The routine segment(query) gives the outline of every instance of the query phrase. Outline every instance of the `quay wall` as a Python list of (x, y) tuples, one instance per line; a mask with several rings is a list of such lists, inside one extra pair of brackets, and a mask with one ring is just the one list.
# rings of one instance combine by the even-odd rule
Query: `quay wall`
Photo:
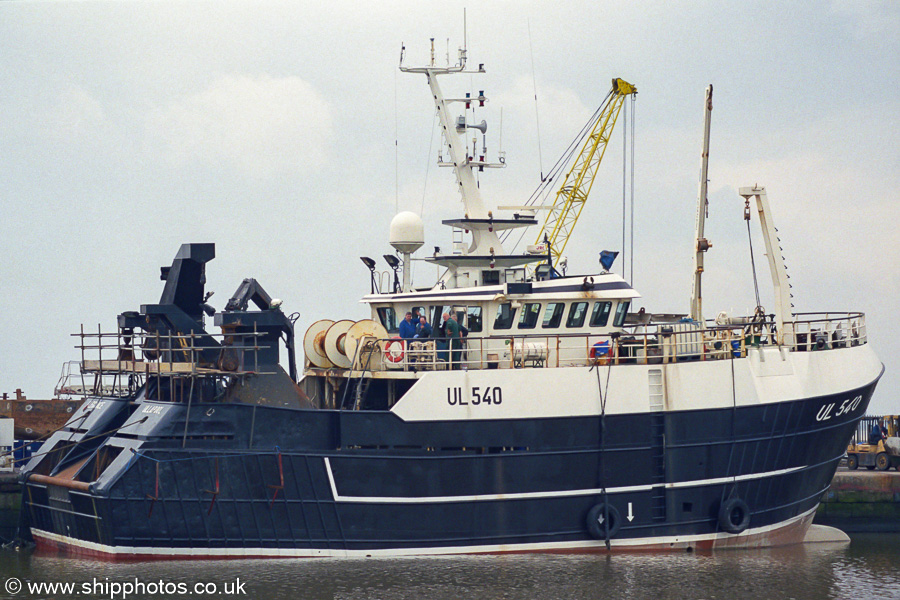
[(883, 472), (863, 470), (853, 471), (840, 469), (836, 474), (829, 489), (824, 494), (814, 520), (815, 523), (835, 527), (848, 533), (861, 532), (900, 532), (900, 472), (892, 470)]
[(4, 472), (0, 474), (0, 544), (5, 543), (13, 539), (16, 535), (18, 527), (22, 493), (22, 488), (18, 481), (18, 473)]

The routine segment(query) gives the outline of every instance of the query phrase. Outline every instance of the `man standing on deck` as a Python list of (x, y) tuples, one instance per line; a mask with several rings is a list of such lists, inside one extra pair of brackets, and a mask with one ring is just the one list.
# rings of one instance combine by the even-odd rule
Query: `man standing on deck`
[(404, 319), (399, 326), (399, 336), (404, 339), (410, 339), (415, 338), (416, 330), (415, 324), (412, 323), (412, 312), (407, 312)]
[(459, 323), (458, 316), (454, 311), (450, 318), (455, 321), (456, 321), (460, 329), (461, 335), (462, 338), (466, 338), (469, 332), (469, 330), (463, 325)]
[(428, 338), (432, 336), (432, 328), (430, 324), (429, 325), (425, 316), (420, 316), (419, 323), (416, 327), (416, 338)]
[(458, 322), (450, 318), (448, 313), (444, 313), (442, 316), (446, 336), (449, 340), (450, 358), (451, 369), (455, 369), (459, 368), (461, 357), (460, 328)]
[(460, 350), (459, 354), (460, 362), (468, 364), (467, 361), (467, 355), (465, 349), (466, 345), (466, 341), (469, 331), (463, 324), (459, 323), (458, 313), (454, 311), (451, 314), (450, 319), (456, 322), (460, 330), (460, 339), (458, 343)]

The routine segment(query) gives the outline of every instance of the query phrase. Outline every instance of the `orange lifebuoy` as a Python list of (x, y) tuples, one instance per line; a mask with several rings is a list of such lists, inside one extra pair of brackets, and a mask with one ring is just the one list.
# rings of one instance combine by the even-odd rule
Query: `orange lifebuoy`
[(398, 337), (395, 337), (390, 339), (385, 346), (384, 351), (384, 355), (386, 360), (392, 363), (398, 363), (402, 361), (404, 357), (405, 347), (405, 343), (403, 339)]

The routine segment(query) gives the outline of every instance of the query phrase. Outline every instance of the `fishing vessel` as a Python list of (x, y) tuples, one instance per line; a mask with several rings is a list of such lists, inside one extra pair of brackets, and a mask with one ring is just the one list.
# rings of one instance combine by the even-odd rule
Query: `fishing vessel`
[[(550, 235), (519, 254), (505, 248), (502, 232), (539, 225), (535, 208), (493, 209), (482, 199), (477, 174), (505, 163), (488, 161), (483, 140), (487, 125), (471, 120), (471, 110), (484, 104), (484, 92), (447, 97), (439, 82), (462, 74), (465, 81), (485, 70), (468, 68), (465, 48), (453, 65), (412, 66), (400, 68), (427, 80), (443, 134), (441, 162), (454, 170), (464, 209), (460, 218), (443, 221), (454, 230), (451, 251), (436, 249), (425, 259), (443, 269), (437, 281), (418, 288), (412, 280), (411, 258), (424, 244), (422, 220), (414, 213), (397, 214), (390, 226), (392, 282), (380, 286), (374, 260), (362, 257), (370, 272), (367, 320), (318, 320), (295, 338), (296, 314), (290, 314), (255, 279), (244, 279), (221, 312), (210, 307), (205, 272), (216, 251), (213, 244), (184, 244), (160, 276), (165, 284), (160, 301), (120, 314), (114, 331), (77, 334), (82, 373), (111, 383), (96, 386), (66, 426), (52, 436), (22, 472), (28, 530), (38, 544), (110, 558), (308, 557), (527, 552), (591, 552), (768, 546), (801, 542), (884, 368), (867, 342), (865, 314), (855, 312), (794, 314), (765, 189), (741, 188), (748, 212), (759, 216), (776, 297), (774, 312), (703, 319), (702, 302), (706, 176), (712, 89), (707, 89), (702, 167), (694, 244), (694, 279), (690, 313), (669, 316), (633, 308), (640, 295), (622, 276), (611, 272), (607, 254), (596, 273), (565, 275)], [(596, 153), (617, 113), (613, 104), (590, 138), (594, 153), (572, 171), (574, 178), (596, 166)], [(444, 330), (409, 338), (408, 312)], [(635, 92), (632, 85), (614, 79), (610, 102)], [(584, 188), (567, 178), (570, 197)]]

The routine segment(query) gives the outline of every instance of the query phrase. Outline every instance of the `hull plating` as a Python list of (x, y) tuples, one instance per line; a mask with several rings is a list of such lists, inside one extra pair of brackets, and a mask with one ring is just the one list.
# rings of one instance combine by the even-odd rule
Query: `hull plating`
[[(297, 410), (218, 404), (213, 414), (194, 410), (184, 438), (185, 407), (169, 404), (165, 422), (154, 424), (156, 435), (112, 438), (123, 450), (88, 492), (50, 483), (27, 482), (28, 515), (33, 533), (39, 543), (112, 558), (151, 557), (349, 556), (521, 552), (605, 552), (605, 540), (589, 534), (586, 515), (596, 505), (605, 501), (619, 517), (609, 543), (612, 550), (658, 550), (776, 545), (801, 541), (822, 493), (827, 489), (846, 444), (874, 390), (874, 382), (862, 388), (832, 396), (739, 408), (567, 418), (492, 421), (407, 423), (389, 412)], [(725, 533), (718, 514), (725, 500), (739, 498), (750, 508), (749, 526), (739, 534)], [(823, 408), (858, 395), (862, 398), (852, 412), (826, 418)]]
[(668, 552), (688, 550), (706, 550), (775, 547), (800, 543), (804, 540), (815, 513), (814, 508), (801, 516), (775, 526), (752, 528), (738, 535), (720, 534), (629, 540), (611, 540), (609, 551), (603, 541), (589, 540), (576, 542), (497, 545), (493, 546), (470, 546), (374, 550), (357, 550), (294, 548), (279, 549), (267, 548), (193, 548), (189, 549), (169, 547), (148, 548), (120, 546), (113, 547), (38, 530), (33, 531), (38, 548), (44, 552), (58, 552), (107, 560), (125, 561), (130, 560), (244, 559), (251, 558), (305, 558), (344, 557), (349, 558), (462, 554), (517, 554), (534, 553), (567, 554), (572, 553), (583, 554), (615, 552)]

